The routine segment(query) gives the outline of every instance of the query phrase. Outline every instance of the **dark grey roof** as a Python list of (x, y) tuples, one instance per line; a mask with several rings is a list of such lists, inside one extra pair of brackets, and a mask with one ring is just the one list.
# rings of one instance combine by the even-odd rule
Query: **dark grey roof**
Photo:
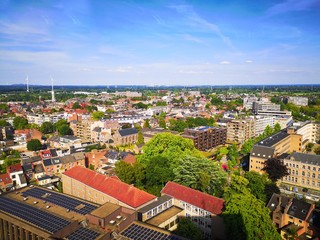
[(280, 208), (282, 212), (283, 213), (286, 206), (290, 203), (291, 200), (292, 199), (286, 196), (274, 193), (270, 199), (267, 205), (267, 207), (273, 212), (278, 206), (280, 202)]
[(77, 152), (75, 153), (70, 154), (75, 157), (74, 158), (76, 159), (76, 161), (85, 159), (85, 156), (83, 152)]
[(288, 209), (288, 213), (289, 215), (299, 219), (302, 220), (306, 220), (307, 216), (308, 213), (311, 207), (311, 204), (305, 202), (297, 199), (293, 199), (290, 208)]
[(71, 135), (65, 135), (60, 138), (61, 139), (62, 138), (67, 139), (73, 141), (79, 139), (78, 137)]
[(316, 209), (314, 209), (310, 215), (309, 219), (308, 220), (309, 223), (313, 226), (319, 229), (320, 229), (320, 210)]
[(54, 136), (50, 138), (49, 137), (48, 141), (59, 142), (60, 140), (60, 136)]
[(34, 166), (34, 172), (37, 173), (41, 173), (45, 171), (42, 164), (38, 164)]
[(171, 198), (172, 200), (172, 197), (167, 195), (164, 195), (159, 197), (158, 196), (157, 201), (155, 201), (140, 209), (138, 211), (142, 213), (149, 212), (147, 211), (151, 210), (156, 207), (170, 200)]
[(297, 161), (299, 161), (305, 163), (316, 165), (320, 165), (320, 155), (308, 154), (298, 152), (294, 152), (289, 158), (289, 159), (293, 159), (292, 158)]
[(26, 164), (35, 162), (40, 161), (42, 161), (42, 158), (39, 156), (33, 156), (35, 157), (26, 158), (22, 158), (22, 165), (26, 165)]
[(61, 161), (59, 157), (54, 157), (56, 158), (47, 159), (43, 160), (43, 162), (44, 166), (48, 166), (61, 164)]
[(50, 149), (51, 156), (53, 157), (57, 157), (58, 156), (56, 150), (57, 149)]
[(101, 132), (102, 127), (101, 129), (101, 127), (96, 127), (91, 131), (97, 132)]
[(31, 171), (32, 171), (32, 164), (31, 163), (27, 163), (22, 166), (22, 167), (24, 171), (24, 172)]
[(138, 132), (139, 131), (135, 128), (127, 128), (129, 129), (125, 129), (119, 130), (119, 133), (122, 137), (130, 135), (137, 134)]
[(270, 147), (282, 140), (289, 135), (286, 131), (287, 130), (282, 130), (284, 131), (281, 131), (269, 137), (264, 139), (257, 144), (258, 145), (266, 146)]
[(264, 159), (272, 158), (274, 154), (275, 150), (274, 148), (265, 146), (255, 145), (254, 145), (252, 150), (251, 152), (251, 156), (255, 157), (266, 158)]
[(69, 163), (76, 162), (76, 158), (74, 156), (70, 155), (65, 155), (67, 156), (60, 157), (62, 163), (65, 164)]

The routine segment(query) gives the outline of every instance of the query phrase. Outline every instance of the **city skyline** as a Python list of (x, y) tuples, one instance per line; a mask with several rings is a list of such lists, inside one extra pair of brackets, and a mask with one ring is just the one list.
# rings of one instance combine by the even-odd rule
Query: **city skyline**
[(1, 14), (0, 19), (0, 85), (26, 83), (27, 75), (29, 84), (50, 85), (52, 76), (55, 85), (212, 85), (261, 85), (284, 84), (318, 84), (320, 70), (319, 27), (316, 23), (320, 12), (320, 4), (319, 0), (255, 1), (226, 1), (220, 3), (197, 1), (74, 1), (49, 3), (45, 1), (27, 3), (7, 0), (0, 3)]

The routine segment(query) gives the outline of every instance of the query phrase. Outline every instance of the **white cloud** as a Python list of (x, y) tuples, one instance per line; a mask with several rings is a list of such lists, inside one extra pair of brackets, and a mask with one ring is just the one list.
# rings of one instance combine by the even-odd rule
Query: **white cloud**
[(310, 10), (310, 9), (318, 4), (319, 4), (319, 0), (302, 0), (304, 1), (298, 0), (288, 0), (274, 5), (270, 8), (267, 10), (267, 14), (270, 15), (275, 15), (289, 12), (298, 11), (305, 11)]
[(220, 64), (224, 65), (228, 65), (232, 63), (231, 62), (224, 60), (225, 61), (221, 61)]
[(252, 63), (253, 61), (251, 60), (247, 60), (244, 62), (248, 63)]

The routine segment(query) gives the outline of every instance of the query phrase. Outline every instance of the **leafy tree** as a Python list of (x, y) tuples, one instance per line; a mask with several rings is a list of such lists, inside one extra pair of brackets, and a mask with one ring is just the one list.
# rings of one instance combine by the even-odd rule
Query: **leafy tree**
[(320, 146), (319, 146), (315, 148), (314, 151), (315, 154), (320, 155)]
[(57, 129), (63, 125), (68, 125), (68, 123), (65, 119), (61, 119), (54, 124), (55, 129)]
[(146, 189), (151, 193), (156, 195), (160, 195), (161, 190), (167, 182), (173, 179), (173, 172), (171, 168), (170, 163), (167, 158), (161, 157), (155, 157), (150, 160), (150, 161), (145, 169), (146, 185)]
[(164, 129), (168, 128), (166, 127), (166, 123), (164, 118), (160, 117), (158, 123), (159, 123), (159, 127), (163, 128)]
[(164, 101), (157, 101), (156, 104), (156, 106), (167, 106), (167, 103)]
[(14, 129), (19, 129), (17, 130), (25, 129), (28, 123), (28, 120), (22, 117), (18, 116), (16, 117), (15, 117), (13, 121), (13, 125)]
[(39, 130), (40, 128), (40, 126), (38, 124), (34, 123), (28, 123), (25, 128), (30, 129), (35, 129)]
[(170, 119), (170, 129), (174, 131), (183, 132), (184, 132), (184, 130), (188, 127), (187, 124), (187, 123), (180, 119), (176, 120), (172, 119)]
[(174, 181), (178, 183), (200, 191), (219, 196), (221, 195), (223, 188), (226, 183), (227, 179), (227, 173), (221, 168), (220, 164), (214, 162), (205, 158), (202, 158), (190, 156), (186, 156), (181, 158), (177, 167), (173, 171), (175, 176)]
[(178, 235), (186, 238), (192, 240), (203, 240), (204, 238), (203, 233), (199, 227), (189, 219), (184, 217), (183, 217), (178, 220), (180, 220), (178, 224), (177, 229), (173, 232)]
[(95, 168), (93, 164), (90, 164), (89, 167), (90, 170), (96, 170), (93, 168)]
[(309, 142), (306, 146), (306, 150), (307, 152), (311, 152), (313, 147), (314, 147), (314, 143)]
[(10, 125), (7, 121), (0, 119), (0, 127), (10, 126)]
[(245, 173), (244, 177), (249, 181), (249, 184), (247, 185), (251, 191), (252, 194), (258, 199), (262, 201), (266, 204), (267, 204), (273, 193), (280, 193), (280, 191), (276, 184), (271, 181), (266, 174), (260, 174), (256, 172), (252, 171), (250, 171)]
[(236, 144), (230, 144), (232, 145), (228, 146), (228, 153), (227, 155), (229, 160), (228, 162), (229, 168), (233, 167), (237, 164), (239, 155), (238, 149)]
[(60, 136), (68, 135), (72, 135), (73, 133), (71, 128), (67, 125), (61, 125), (61, 126), (57, 128), (59, 129), (57, 129)]
[(91, 115), (94, 120), (98, 120), (104, 117), (104, 113), (100, 111), (96, 111), (91, 114), (93, 115)]
[(254, 143), (252, 139), (250, 139), (245, 142), (244, 143), (242, 146), (240, 153), (244, 155), (245, 155), (249, 154), (252, 150)]
[(149, 128), (150, 130), (151, 127), (149, 121), (149, 119), (146, 119), (144, 123), (143, 128)]
[(138, 159), (145, 167), (152, 158), (157, 157), (163, 157), (169, 160), (171, 165), (175, 167), (179, 164), (179, 160), (184, 157), (188, 155), (199, 157), (201, 156), (200, 152), (195, 148), (192, 139), (186, 139), (180, 136), (169, 133), (161, 133), (154, 136), (143, 148), (143, 154), (139, 156), (138, 155)]
[(6, 112), (10, 111), (9, 110), (9, 106), (5, 103), (1, 103), (3, 104), (0, 104), (0, 110), (2, 110)]
[(286, 165), (284, 165), (283, 161), (280, 160), (276, 158), (269, 158), (271, 159), (267, 159), (264, 163), (264, 168), (261, 169), (267, 173), (269, 178), (274, 182), (275, 182), (280, 179), (287, 175), (289, 175), (288, 170)]
[(27, 149), (30, 151), (37, 151), (41, 149), (42, 147), (42, 146), (41, 142), (37, 139), (33, 139), (28, 142), (27, 143)]
[(78, 103), (80, 102), (75, 102), (74, 104), (73, 102), (72, 109), (81, 109), (82, 108), (80, 104)]
[(142, 133), (140, 129), (138, 132), (138, 137), (137, 142), (138, 146), (139, 144), (143, 144), (144, 142), (144, 138)]
[(264, 131), (265, 136), (269, 136), (273, 134), (273, 130), (272, 127), (271, 127), (268, 125), (267, 125)]
[(132, 184), (134, 181), (134, 170), (133, 166), (125, 162), (121, 161), (117, 161), (115, 165), (115, 172), (118, 177), (123, 181), (129, 184)]
[(132, 106), (137, 108), (140, 109), (147, 109), (150, 105), (145, 104), (141, 102), (139, 102), (137, 103), (132, 105)]
[(43, 123), (40, 128), (40, 131), (45, 134), (52, 133), (53, 133), (55, 129), (54, 130), (54, 125), (50, 122), (43, 122)]
[(230, 184), (225, 190), (224, 198), (226, 202), (226, 207), (223, 213), (224, 222), (226, 226), (226, 231), (229, 239), (244, 240), (260, 239), (265, 240), (273, 239), (276, 240), (280, 240), (281, 238), (277, 232), (269, 216), (269, 210), (265, 206), (265, 204), (254, 196), (247, 187), (249, 183), (248, 180), (240, 176), (233, 175)]
[(278, 123), (277, 122), (274, 126), (274, 128), (273, 132), (276, 133), (280, 131), (281, 131), (281, 125)]

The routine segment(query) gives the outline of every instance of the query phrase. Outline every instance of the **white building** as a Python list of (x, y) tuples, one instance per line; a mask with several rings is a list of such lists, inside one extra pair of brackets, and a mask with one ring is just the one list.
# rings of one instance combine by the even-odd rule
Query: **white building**
[(292, 96), (288, 98), (288, 103), (290, 103), (294, 104), (298, 106), (307, 106), (308, 104), (308, 98), (306, 97), (294, 97)]

